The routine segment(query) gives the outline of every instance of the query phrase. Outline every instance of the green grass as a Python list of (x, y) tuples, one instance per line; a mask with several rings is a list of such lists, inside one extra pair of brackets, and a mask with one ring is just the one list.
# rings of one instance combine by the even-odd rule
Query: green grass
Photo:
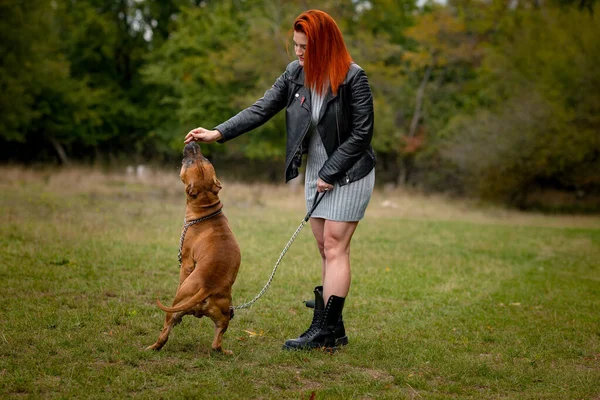
[[(178, 281), (177, 249), (185, 203), (176, 170), (145, 181), (87, 170), (34, 172), (5, 167), (0, 170), (0, 315), (0, 398), (144, 398), (309, 399), (313, 393), (317, 399), (600, 399), (600, 218), (516, 213), (452, 200), (399, 193), (377, 193), (354, 237), (352, 251), (353, 284), (343, 312), (351, 345), (333, 355), (320, 352), (285, 352), (280, 349), (285, 339), (297, 336), (310, 322), (310, 312), (302, 305), (320, 279), (319, 260), (308, 226), (285, 257), (269, 292), (249, 310), (238, 310), (224, 339), (224, 347), (234, 351), (233, 357), (209, 352), (214, 330), (210, 320), (186, 317), (160, 353), (142, 350), (156, 340), (164, 317), (153, 301), (170, 302)], [(252, 298), (262, 287), (283, 247), (304, 216), (301, 190), (236, 185), (222, 178), (224, 209), (242, 249), (242, 266), (233, 292), (237, 305)], [(391, 200), (394, 207), (382, 207), (382, 200)]]

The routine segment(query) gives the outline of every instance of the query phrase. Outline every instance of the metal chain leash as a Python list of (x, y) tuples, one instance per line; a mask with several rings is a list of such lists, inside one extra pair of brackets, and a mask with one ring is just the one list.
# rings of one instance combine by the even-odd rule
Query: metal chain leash
[(315, 195), (315, 199), (312, 207), (294, 233), (284, 248), (279, 257), (268, 280), (262, 289), (253, 299), (248, 302), (241, 305), (231, 307), (234, 309), (242, 309), (251, 307), (259, 298), (263, 296), (270, 286), (279, 265), (284, 256), (287, 252), (298, 235), (304, 227), (308, 221), (310, 217), (324, 196), (328, 192), (324, 191), (320, 197), (318, 191)]
[(277, 267), (279, 267), (279, 264), (287, 252), (298, 235), (302, 230), (321, 201), (327, 192), (325, 191), (319, 197), (319, 192), (315, 193), (315, 199), (312, 207), (294, 233), (283, 249), (273, 268), (273, 271), (267, 282), (260, 292), (253, 299), (248, 302), (241, 305), (232, 307), (235, 310), (239, 310), (243, 308), (248, 308), (253, 305), (256, 301), (262, 297), (269, 288), (277, 271)]
[(267, 291), (273, 280), (278, 267), (282, 259), (289, 249), (299, 233), (303, 229), (307, 222), (304, 219), (284, 248), (279, 257), (276, 263), (268, 280), (262, 289), (253, 299), (248, 302), (238, 306), (232, 307), (235, 309), (241, 309), (248, 308), (251, 306)]
[[(273, 280), (278, 267), (282, 259), (306, 224), (312, 214), (327, 192), (325, 191), (319, 196), (318, 192), (316, 193), (312, 208), (307, 214), (286, 245), (280, 255), (267, 282), (259, 293), (250, 301), (241, 305), (232, 307), (234, 309), (241, 309), (248, 308), (254, 304), (259, 298), (263, 296), (270, 286)], [(221, 213), (222, 209), (205, 217), (187, 222), (184, 221), (180, 242), (178, 256), (179, 263), (181, 269), (182, 259), (182, 252), (183, 244), (187, 230), (190, 226), (211, 218)]]

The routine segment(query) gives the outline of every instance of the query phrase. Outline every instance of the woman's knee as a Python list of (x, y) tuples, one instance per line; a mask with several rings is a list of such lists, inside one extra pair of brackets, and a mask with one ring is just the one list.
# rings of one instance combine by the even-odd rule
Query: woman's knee
[(325, 247), (323, 242), (321, 242), (317, 241), (317, 245), (319, 250), (320, 255), (322, 259), (326, 259)]
[(328, 260), (332, 260), (341, 257), (347, 257), (349, 254), (349, 242), (343, 241), (339, 238), (333, 235), (325, 235), (323, 249), (323, 256)]
[(325, 259), (325, 249), (324, 240), (323, 236), (320, 236), (314, 235), (315, 241), (316, 241), (319, 252), (322, 258)]

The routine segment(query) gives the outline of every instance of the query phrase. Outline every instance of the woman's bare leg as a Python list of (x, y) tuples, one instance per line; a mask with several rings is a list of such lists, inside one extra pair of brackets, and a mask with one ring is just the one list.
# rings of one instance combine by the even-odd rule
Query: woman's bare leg
[(319, 249), (322, 259), (322, 279), (324, 290), (323, 296), (326, 304), (330, 295), (335, 295), (339, 297), (346, 297), (349, 291), (351, 279), (350, 258), (350, 245), (351, 239), (359, 222), (346, 222), (326, 220), (319, 218), (311, 218), (311, 227)]
[(313, 235), (317, 243), (322, 262), (322, 282), (326, 281), (325, 280), (326, 264), (326, 260), (324, 246), (324, 234), (325, 220), (321, 218), (310, 218), (310, 222)]

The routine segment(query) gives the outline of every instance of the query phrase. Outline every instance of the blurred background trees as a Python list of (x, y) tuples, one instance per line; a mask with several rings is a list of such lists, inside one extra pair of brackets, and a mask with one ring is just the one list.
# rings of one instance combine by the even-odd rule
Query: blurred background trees
[[(452, 0), (442, 3), (407, 0), (53, 0), (0, 0), (0, 158), (6, 162), (117, 162), (172, 163), (179, 159), (184, 134), (196, 126), (212, 127), (246, 107), (263, 94), (294, 58), (290, 28), (294, 17), (307, 8), (320, 8), (330, 13), (340, 25), (354, 60), (366, 70), (375, 96), (376, 118), (374, 145), (379, 159), (378, 182), (414, 186), (430, 191), (446, 191), (497, 200), (519, 207), (544, 204), (542, 193), (559, 191), (577, 200), (600, 198), (600, 21), (594, 0)], [(214, 160), (234, 160), (242, 166), (255, 162), (278, 165), (265, 171), (265, 179), (281, 181), (285, 141), (285, 125), (282, 113), (255, 131), (225, 145), (209, 145), (206, 151)]]

